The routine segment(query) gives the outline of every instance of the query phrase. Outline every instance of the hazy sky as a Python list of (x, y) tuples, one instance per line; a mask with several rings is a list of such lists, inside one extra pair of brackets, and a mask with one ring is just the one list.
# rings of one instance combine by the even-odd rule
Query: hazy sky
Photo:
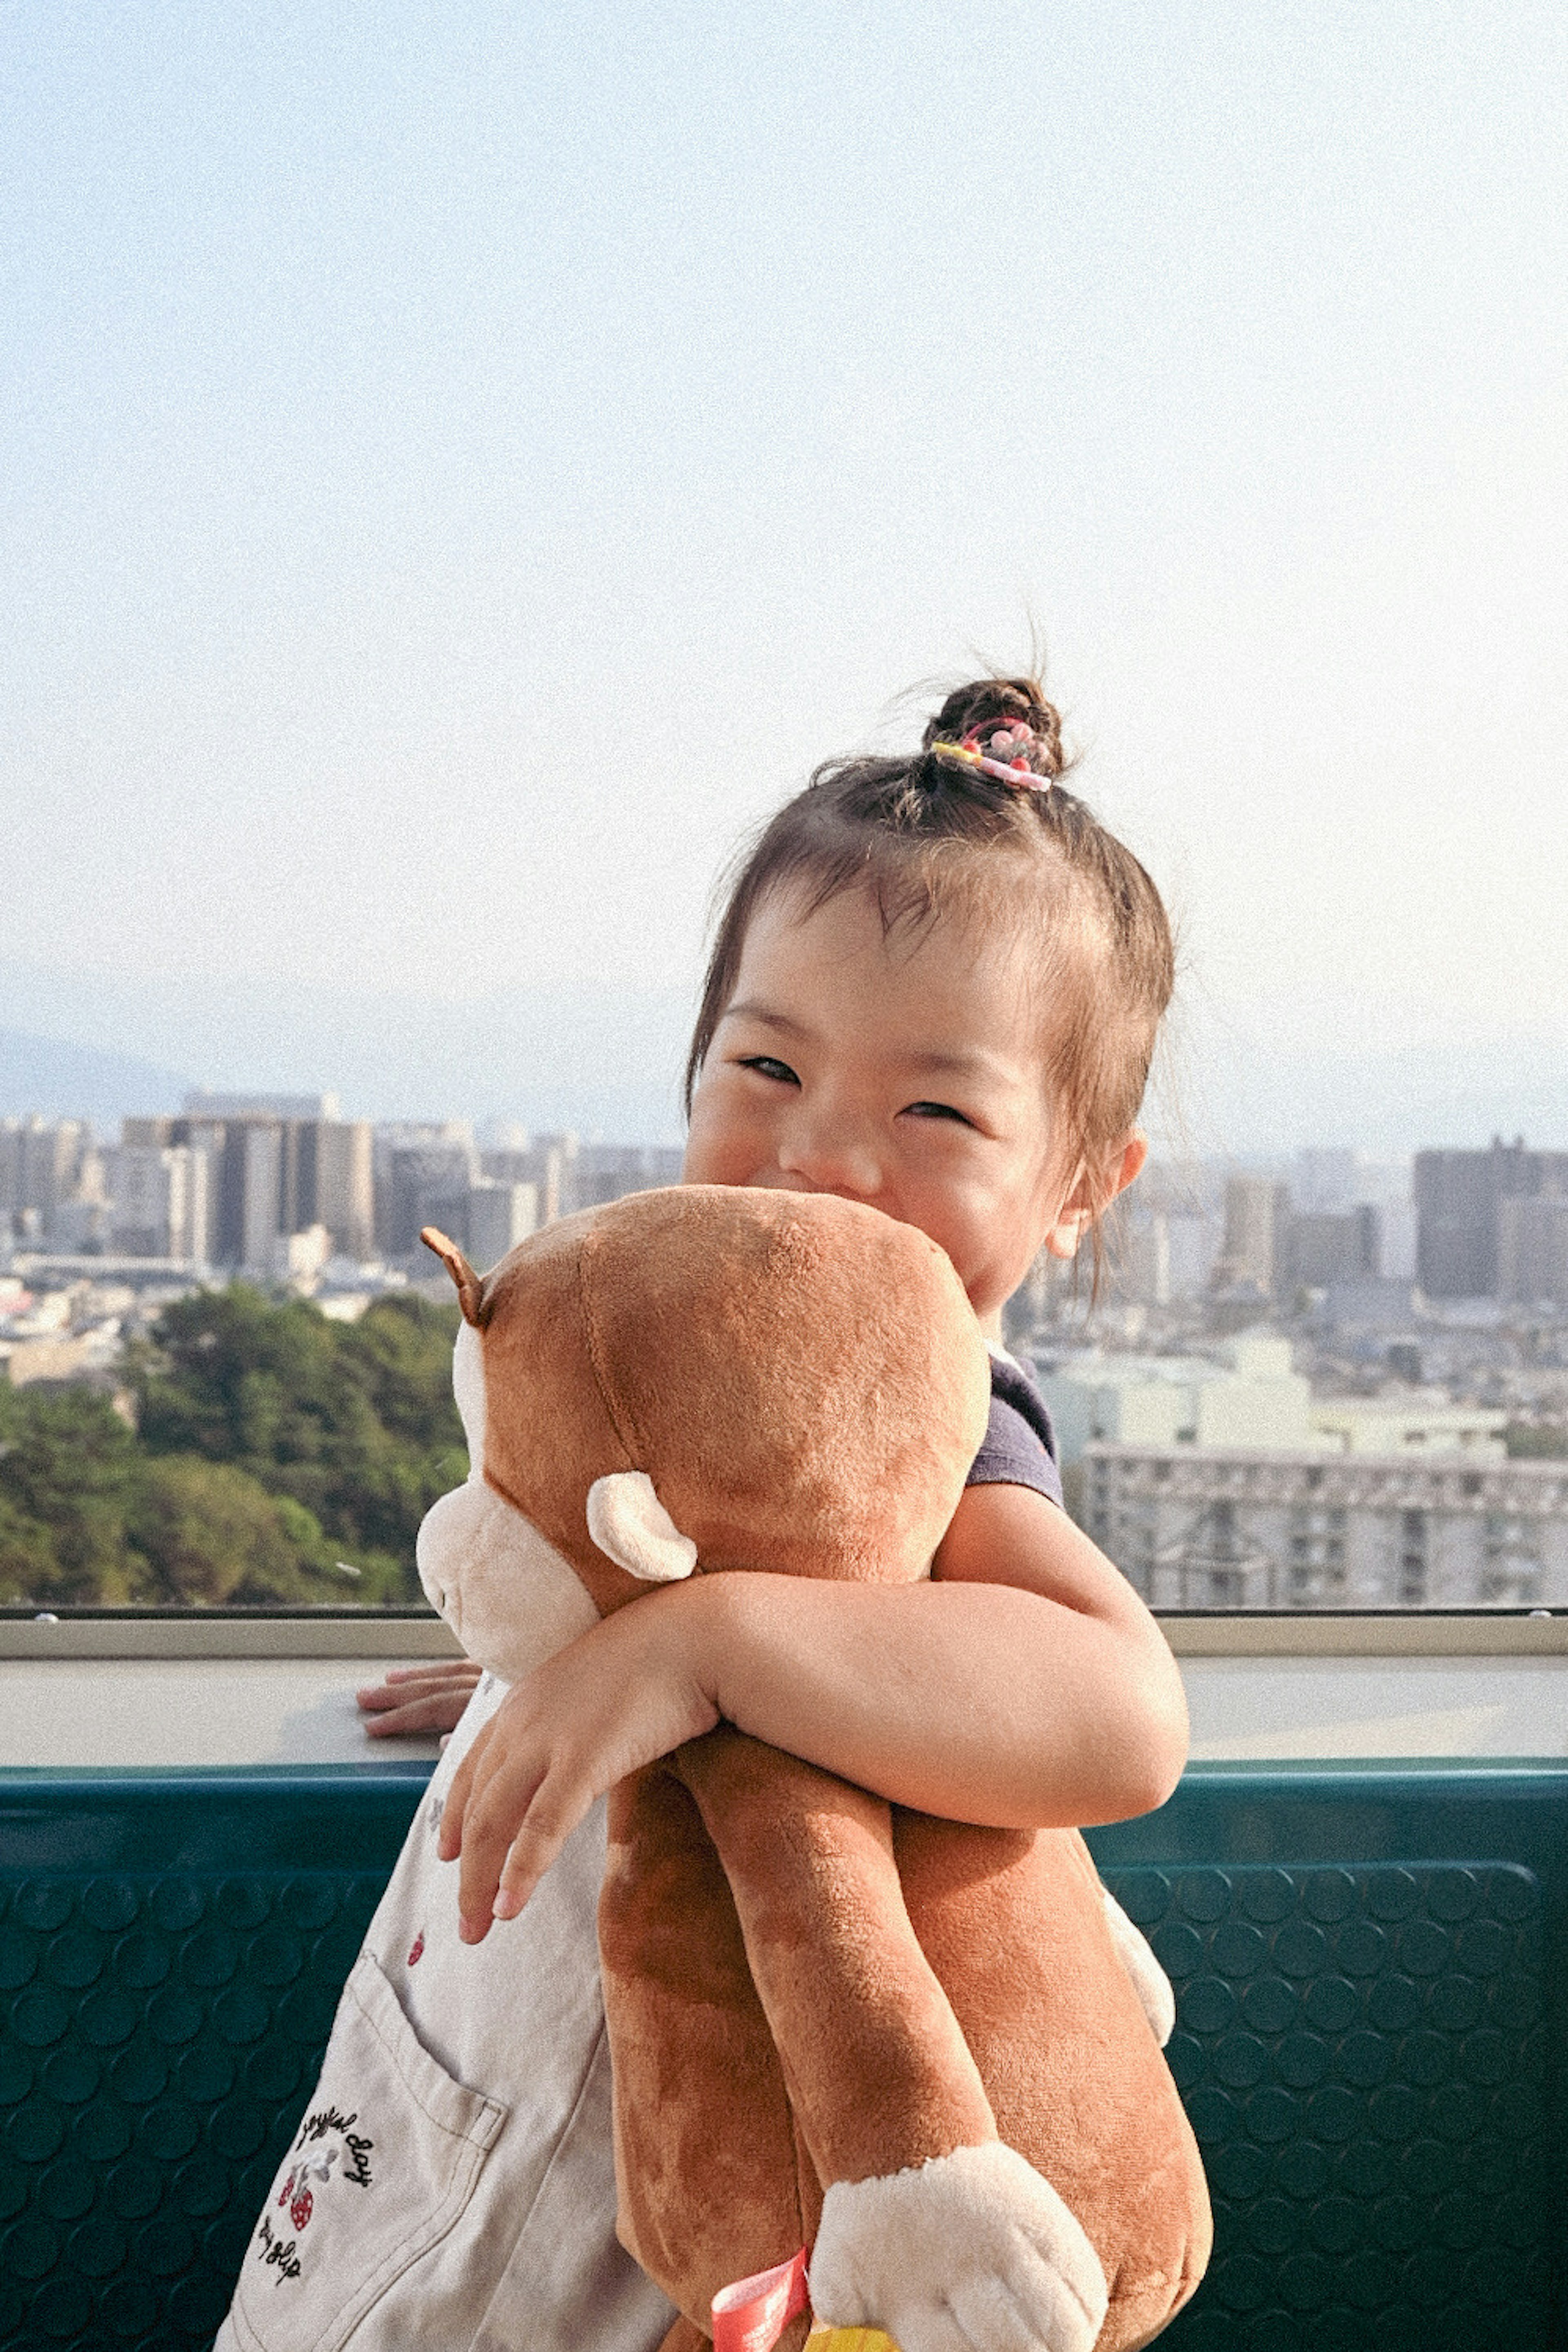
[(3, 13), (0, 771), (12, 1022), (108, 1045), (118, 1003), (251, 1003), (286, 1040), (290, 1000), (529, 998), (679, 1005), (696, 971), (711, 875), (739, 835), (825, 755), (915, 730), (901, 688), (1024, 653), (1037, 621), (1092, 799), (1167, 886), (1185, 937), (1185, 1053), (1198, 1105), (1252, 1049), (1314, 1057), (1568, 1035), (1568, 12), (1551, 5), (948, 0), (630, 5), (58, 0)]

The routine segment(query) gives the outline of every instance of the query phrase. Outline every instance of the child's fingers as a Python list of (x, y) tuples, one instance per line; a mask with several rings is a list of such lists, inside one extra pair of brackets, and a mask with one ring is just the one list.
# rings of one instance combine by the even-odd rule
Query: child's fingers
[[(562, 1841), (550, 1828), (553, 1808), (548, 1799), (536, 1807), (546, 1775), (543, 1770), (509, 1763), (470, 1792), (462, 1822), (458, 1904), (460, 1937), (468, 1943), (481, 1940), (495, 1916), (498, 1892), (510, 1864), (511, 1884), (531, 1892)], [(500, 1916), (510, 1916), (522, 1906), (521, 1901)]]
[(364, 1729), (370, 1738), (454, 1730), (467, 1708), (472, 1689), (465, 1685), (457, 1689), (420, 1690), (383, 1712), (370, 1711)]
[(483, 1670), (477, 1662), (467, 1658), (447, 1660), (428, 1660), (387, 1667), (380, 1685), (367, 1687), (383, 1689), (410, 1683), (478, 1683)]
[(460, 1761), (446, 1798), (438, 1830), (437, 1857), (444, 1862), (455, 1861), (460, 1853), (464, 1822), (475, 1775), (490, 1742), (493, 1722), (483, 1727)]
[(490, 1924), (494, 1897), (508, 1851), (542, 1773), (527, 1755), (509, 1754), (506, 1744), (496, 1739), (499, 1717), (484, 1727), (460, 1762), (443, 1806), (437, 1852), (443, 1862), (459, 1861), (459, 1932), (464, 1941), (479, 1941)]
[(580, 1801), (563, 1801), (552, 1781), (547, 1780), (538, 1792), (522, 1826), (508, 1850), (491, 1907), (493, 1917), (503, 1922), (518, 1916), (589, 1807), (592, 1796), (584, 1794)]
[(363, 1686), (356, 1692), (356, 1702), (363, 1711), (375, 1712), (396, 1707), (412, 1695), (436, 1691), (469, 1695), (480, 1677), (482, 1669), (471, 1660), (424, 1662), (410, 1665), (388, 1668), (380, 1684)]

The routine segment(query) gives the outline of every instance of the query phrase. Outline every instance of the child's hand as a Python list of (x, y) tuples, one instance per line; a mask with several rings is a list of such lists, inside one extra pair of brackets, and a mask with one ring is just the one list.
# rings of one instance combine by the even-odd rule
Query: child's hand
[(481, 1675), (481, 1668), (470, 1659), (426, 1662), (388, 1670), (382, 1684), (363, 1688), (356, 1693), (357, 1706), (372, 1718), (365, 1726), (370, 1738), (451, 1732), (456, 1727)]
[(700, 1587), (640, 1598), (586, 1633), (516, 1685), (463, 1759), (448, 1792), (441, 1821), (439, 1850), (442, 1860), (460, 1859), (459, 1917), (462, 1940), (481, 1941), (492, 1920), (516, 1917), (559, 1851), (599, 1795), (629, 1773), (713, 1727), (719, 1715), (698, 1670)]

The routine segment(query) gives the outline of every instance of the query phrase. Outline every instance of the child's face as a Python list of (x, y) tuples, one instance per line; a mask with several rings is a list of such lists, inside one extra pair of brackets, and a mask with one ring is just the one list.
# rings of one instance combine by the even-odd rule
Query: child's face
[(843, 893), (805, 919), (792, 895), (767, 899), (752, 919), (731, 1000), (718, 1027), (694, 1094), (684, 1181), (829, 1192), (868, 1203), (924, 1232), (949, 1254), (979, 1318), (990, 1320), (1022, 1279), (1042, 1242), (1069, 1255), (1086, 1222), (1073, 1205), (1079, 1172), (1054, 1130), (1038, 1007), (1026, 983), (1019, 945), (979, 939), (967, 926), (937, 921), (916, 939), (885, 938), (874, 902), (859, 890)]

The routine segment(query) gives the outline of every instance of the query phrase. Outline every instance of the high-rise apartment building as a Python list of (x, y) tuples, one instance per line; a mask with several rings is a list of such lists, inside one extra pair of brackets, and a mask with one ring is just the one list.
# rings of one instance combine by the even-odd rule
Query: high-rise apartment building
[(1414, 1189), (1417, 1217), (1417, 1280), (1423, 1291), (1433, 1299), (1497, 1296), (1500, 1289), (1500, 1212), (1504, 1201), (1568, 1198), (1568, 1153), (1531, 1150), (1520, 1138), (1508, 1146), (1496, 1137), (1488, 1150), (1423, 1150), (1415, 1157)]
[(462, 1139), (403, 1143), (390, 1151), (378, 1205), (382, 1245), (390, 1257), (417, 1257), (420, 1254), (419, 1233), (426, 1224), (435, 1224), (461, 1242), (465, 1227), (467, 1198), (479, 1172), (472, 1143)]
[[(205, 1110), (170, 1117), (127, 1118), (122, 1125), (122, 1150), (187, 1148), (208, 1157), (209, 1239), (212, 1262), (263, 1272), (273, 1266), (277, 1239), (324, 1226), (335, 1249), (358, 1260), (370, 1255), (374, 1244), (372, 1132), (369, 1123), (289, 1117), (247, 1107), (210, 1117)], [(254, 1104), (255, 1097), (191, 1097), (205, 1102)]]
[(56, 1210), (72, 1196), (84, 1155), (91, 1150), (91, 1132), (81, 1120), (47, 1120), (36, 1116), (0, 1121), (0, 1223), (30, 1213), (34, 1224), (45, 1228)]
[(1155, 1608), (1302, 1610), (1562, 1607), (1568, 1603), (1568, 1464), (1468, 1455), (1464, 1449), (1313, 1457), (1298, 1452), (1093, 1442), (1085, 1449), (1083, 1517), (1087, 1530)]
[(374, 1249), (374, 1139), (370, 1121), (346, 1121), (335, 1118), (316, 1123), (313, 1217), (306, 1223), (319, 1223), (328, 1230), (337, 1251), (358, 1263), (372, 1257)]
[(1287, 1218), (1279, 1255), (1284, 1287), (1331, 1288), (1375, 1279), (1381, 1271), (1381, 1221), (1377, 1208), (1365, 1203), (1338, 1212), (1292, 1212)]
[(300, 1228), (287, 1217), (284, 1203), (284, 1166), (287, 1129), (269, 1119), (251, 1118), (235, 1123), (235, 1132), (224, 1153), (225, 1171), (237, 1171), (237, 1202), (231, 1183), (229, 1231), (225, 1237), (229, 1245), (223, 1255), (247, 1268), (270, 1270), (277, 1238)]
[(574, 1178), (578, 1141), (575, 1134), (566, 1130), (525, 1140), (514, 1133), (512, 1140), (502, 1146), (485, 1150), (479, 1157), (483, 1179), (505, 1184), (533, 1186), (535, 1192), (537, 1222), (542, 1224), (551, 1223), (577, 1206)]
[(1271, 1295), (1280, 1278), (1282, 1249), (1289, 1215), (1288, 1188), (1270, 1177), (1247, 1175), (1229, 1179), (1225, 1189), (1225, 1242), (1211, 1277), (1215, 1288), (1226, 1289), (1246, 1286)]
[(106, 1171), (112, 1206), (110, 1215), (110, 1246), (126, 1255), (166, 1259), (195, 1265), (206, 1265), (211, 1254), (207, 1154), (202, 1148), (181, 1145), (128, 1145), (110, 1154)]
[(1504, 1301), (1524, 1305), (1551, 1304), (1568, 1307), (1568, 1197), (1506, 1197), (1498, 1205), (1498, 1294)]
[(462, 1244), (476, 1266), (486, 1271), (497, 1265), (509, 1252), (536, 1229), (538, 1221), (538, 1191), (532, 1184), (502, 1182), (482, 1178), (469, 1188), (464, 1199)]

